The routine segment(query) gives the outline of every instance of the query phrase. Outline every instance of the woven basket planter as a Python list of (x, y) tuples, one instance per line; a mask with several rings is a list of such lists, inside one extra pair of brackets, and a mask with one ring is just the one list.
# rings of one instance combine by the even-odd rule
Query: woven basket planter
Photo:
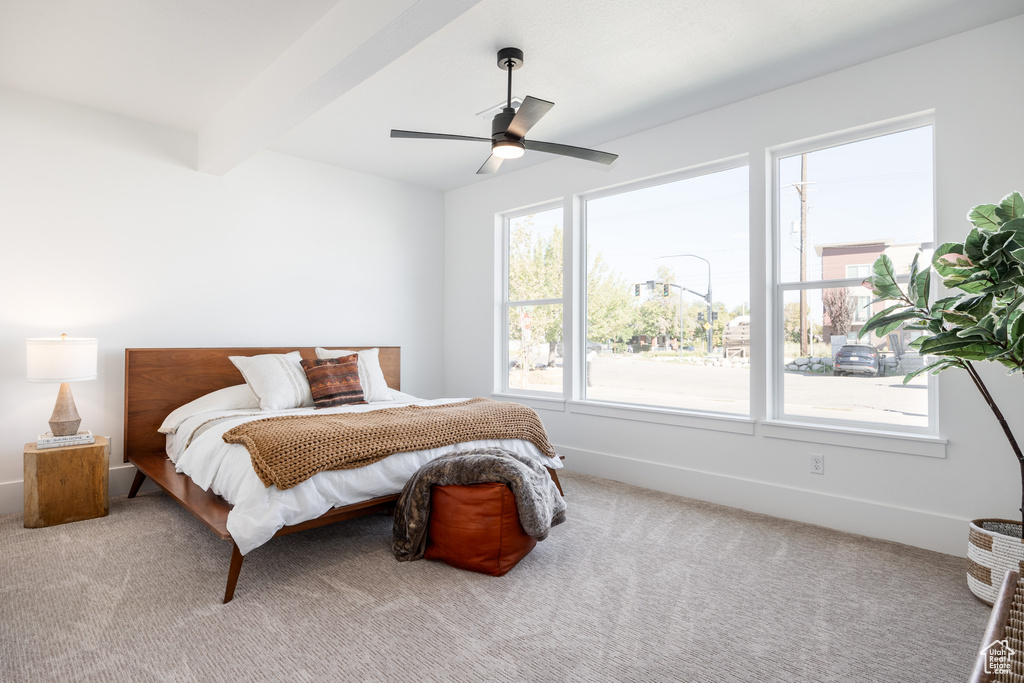
[(971, 522), (969, 534), (967, 582), (974, 595), (990, 606), (994, 603), (1007, 570), (1024, 572), (1024, 543), (1020, 537), (1021, 523), (1002, 519), (979, 519)]

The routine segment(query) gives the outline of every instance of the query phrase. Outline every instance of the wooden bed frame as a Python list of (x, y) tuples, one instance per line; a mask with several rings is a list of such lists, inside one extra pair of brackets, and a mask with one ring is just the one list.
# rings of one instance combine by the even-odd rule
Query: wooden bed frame
[[(128, 497), (134, 498), (145, 479), (150, 479), (222, 539), (232, 541), (232, 551), (224, 599), (225, 604), (232, 599), (244, 558), (226, 528), (227, 515), (232, 506), (220, 497), (199, 487), (188, 477), (175, 471), (174, 464), (166, 457), (165, 436), (157, 431), (166, 416), (176, 408), (214, 390), (244, 383), (242, 375), (229, 360), (229, 356), (248, 356), (300, 351), (303, 358), (315, 359), (315, 348), (138, 348), (125, 350), (125, 408), (124, 461), (133, 463), (138, 469)], [(280, 536), (376, 512), (388, 512), (399, 496), (395, 494), (331, 509), (318, 518), (280, 529), (274, 536)], [(380, 351), (380, 364), (389, 388), (400, 390), (400, 347), (378, 347)], [(357, 350), (374, 347), (336, 346), (330, 347)]]

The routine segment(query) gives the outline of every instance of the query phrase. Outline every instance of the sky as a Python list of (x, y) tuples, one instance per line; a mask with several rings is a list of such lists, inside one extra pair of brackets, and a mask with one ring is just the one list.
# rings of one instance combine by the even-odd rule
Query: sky
[[(656, 278), (659, 265), (671, 267), (679, 284), (702, 295), (707, 289), (709, 264), (713, 299), (731, 309), (749, 302), (749, 180), (747, 166), (740, 167), (630, 190), (585, 202), (589, 262), (598, 253), (630, 286)], [(890, 239), (895, 243), (930, 243), (934, 235), (932, 129), (926, 126), (808, 153), (808, 281), (821, 278), (821, 265), (815, 245)], [(799, 281), (800, 237), (800, 200), (794, 184), (800, 182), (801, 155), (779, 159), (779, 262), (783, 282)], [(535, 214), (535, 230), (547, 233), (562, 220), (561, 208)], [(687, 299), (699, 300), (696, 294), (686, 294)]]

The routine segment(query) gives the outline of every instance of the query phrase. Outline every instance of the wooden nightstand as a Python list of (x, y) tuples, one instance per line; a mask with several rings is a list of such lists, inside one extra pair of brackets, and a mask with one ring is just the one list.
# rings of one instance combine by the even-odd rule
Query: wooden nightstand
[(38, 449), (35, 443), (26, 444), (24, 451), (24, 528), (39, 528), (105, 516), (108, 512), (109, 444), (105, 437), (96, 436), (94, 444)]

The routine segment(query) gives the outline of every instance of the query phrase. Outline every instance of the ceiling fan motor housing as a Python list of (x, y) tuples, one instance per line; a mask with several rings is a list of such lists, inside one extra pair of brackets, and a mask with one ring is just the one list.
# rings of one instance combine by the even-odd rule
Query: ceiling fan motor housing
[(511, 140), (518, 141), (521, 139), (507, 133), (509, 127), (516, 114), (516, 110), (507, 106), (492, 119), (492, 133), (491, 137), (493, 142), (497, 142), (503, 140)]

